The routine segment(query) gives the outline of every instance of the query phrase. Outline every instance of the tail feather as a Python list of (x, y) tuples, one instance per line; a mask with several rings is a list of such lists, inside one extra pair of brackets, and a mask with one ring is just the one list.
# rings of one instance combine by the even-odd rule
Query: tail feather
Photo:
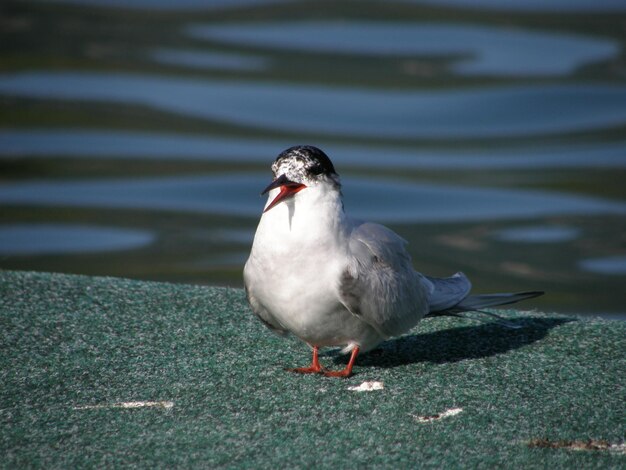
[(544, 291), (529, 291), (525, 292), (471, 295), (467, 297), (457, 304), (449, 309), (448, 310), (455, 313), (469, 311), (476, 311), (481, 309), (504, 305), (508, 305), (543, 295)]
[(424, 281), (427, 287), (429, 294), (428, 298), (429, 306), (431, 312), (440, 311), (444, 311), (455, 306), (461, 302), (469, 295), (472, 286), (468, 278), (462, 272), (458, 272), (452, 276), (447, 278), (437, 278), (428, 276), (424, 276)]
[[(463, 318), (470, 318), (486, 322), (493, 321), (502, 326), (513, 329), (520, 328), (520, 325), (511, 322), (501, 316), (481, 309), (510, 304), (544, 295), (544, 291), (529, 291), (527, 292), (470, 295), (457, 304), (445, 310), (431, 312), (428, 316), (451, 316)], [(463, 315), (471, 312), (475, 312), (488, 317)]]

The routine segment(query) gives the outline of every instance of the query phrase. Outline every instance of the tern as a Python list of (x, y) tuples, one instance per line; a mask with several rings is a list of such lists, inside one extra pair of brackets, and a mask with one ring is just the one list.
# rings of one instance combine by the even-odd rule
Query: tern
[[(370, 350), (386, 339), (406, 333), (427, 315), (452, 315), (515, 302), (541, 295), (540, 291), (502, 294), (470, 295), (471, 283), (465, 275), (459, 272), (448, 278), (429, 277), (414, 270), (404, 239), (383, 225), (353, 219), (344, 212), (340, 180), (329, 157), (318, 147), (304, 145), (289, 148), (278, 155), (272, 166), (273, 180), (261, 194), (270, 193), (258, 225), (250, 254), (243, 271), (246, 296), (253, 312), (268, 328), (281, 335), (293, 334), (312, 348), (313, 356), (311, 366), (287, 369), (299, 373), (319, 373), (333, 377), (349, 377), (358, 354)], [(326, 370), (320, 363), (318, 354), (321, 347), (341, 347), (343, 353), (350, 353), (350, 358), (343, 371)]]

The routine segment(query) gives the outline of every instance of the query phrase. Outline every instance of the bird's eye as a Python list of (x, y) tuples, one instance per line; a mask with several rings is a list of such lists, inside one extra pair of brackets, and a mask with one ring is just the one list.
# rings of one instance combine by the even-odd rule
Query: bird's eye
[(310, 170), (311, 173), (315, 175), (319, 175), (323, 173), (324, 170), (323, 169), (321, 165), (314, 165)]

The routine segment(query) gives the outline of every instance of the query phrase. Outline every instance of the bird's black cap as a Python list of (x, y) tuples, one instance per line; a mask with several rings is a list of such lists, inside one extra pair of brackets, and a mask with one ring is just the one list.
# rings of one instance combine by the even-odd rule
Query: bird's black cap
[(308, 173), (312, 175), (337, 175), (333, 164), (328, 156), (320, 149), (314, 146), (308, 145), (299, 145), (288, 148), (279, 154), (274, 163), (274, 167), (280, 166), (282, 162), (289, 160), (299, 163), (302, 168)]

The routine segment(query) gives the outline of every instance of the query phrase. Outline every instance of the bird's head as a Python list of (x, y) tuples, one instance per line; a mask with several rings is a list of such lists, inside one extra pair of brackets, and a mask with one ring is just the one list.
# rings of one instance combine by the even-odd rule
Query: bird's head
[(263, 211), (267, 212), (281, 202), (308, 188), (324, 187), (336, 190), (340, 187), (339, 178), (329, 157), (322, 150), (313, 146), (306, 145), (291, 147), (280, 153), (272, 165), (273, 181), (263, 190), (262, 195), (274, 189), (281, 189)]

